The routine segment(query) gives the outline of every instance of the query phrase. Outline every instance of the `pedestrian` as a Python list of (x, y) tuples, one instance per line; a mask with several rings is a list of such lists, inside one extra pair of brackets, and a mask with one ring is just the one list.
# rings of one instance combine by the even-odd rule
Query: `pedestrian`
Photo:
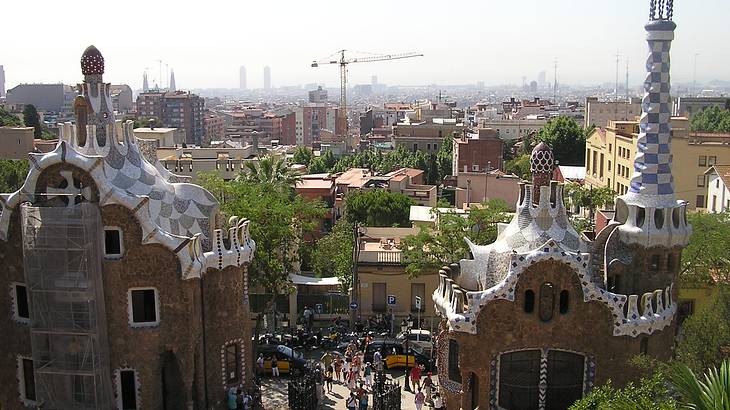
[(365, 384), (369, 389), (372, 385), (372, 367), (371, 363), (368, 362), (365, 367), (364, 372)]
[(239, 410), (243, 410), (244, 407), (243, 402), (243, 396), (242, 389), (239, 385), (239, 387), (236, 392), (236, 397), (237, 405), (236, 409)]
[(364, 391), (359, 400), (359, 409), (362, 410), (367, 410), (368, 408), (368, 393), (365, 391)]
[(343, 365), (343, 361), (341, 357), (339, 355), (335, 360), (334, 365), (334, 369), (336, 378), (338, 382), (341, 382), (341, 373)]
[(271, 357), (271, 363), (272, 377), (278, 377), (279, 375), (278, 362), (276, 357), (275, 355)]
[(410, 378), (414, 386), (414, 388), (418, 388), (420, 390), (421, 386), (420, 382), (421, 374), (421, 369), (419, 365), (415, 365), (411, 370)]
[(251, 410), (251, 409), (253, 405), (253, 399), (251, 395), (247, 392), (245, 392), (244, 391), (242, 403), (243, 401), (243, 410)]
[(313, 313), (308, 306), (305, 306), (305, 308), (303, 312), (304, 322), (305, 326), (308, 331), (311, 330), (312, 316)]
[(325, 381), (328, 393), (332, 393), (332, 389), (333, 373), (332, 368), (331, 366), (326, 368), (325, 373)]
[(350, 395), (346, 401), (346, 404), (347, 408), (353, 410), (357, 408), (357, 400), (353, 391), (352, 393), (351, 391)]
[(351, 371), (348, 374), (348, 389), (351, 390), (355, 390), (356, 384), (356, 376), (355, 372)]
[(324, 365), (324, 368), (327, 369), (331, 366), (334, 359), (333, 358), (329, 351), (326, 351), (324, 355), (322, 356), (321, 361)]
[(263, 354), (259, 354), (257, 361), (257, 373), (258, 377), (262, 377), (264, 374), (264, 359)]
[(432, 373), (430, 372), (429, 371), (423, 382), (423, 387), (426, 399), (427, 402), (431, 402), (431, 395), (433, 383), (433, 380), (431, 379)]
[(236, 388), (233, 387), (229, 389), (227, 397), (227, 408), (230, 410), (236, 410), (238, 405), (237, 403)]
[(433, 397), (433, 404), (434, 410), (440, 410), (444, 409), (443, 402), (438, 392), (436, 392)]
[(374, 362), (376, 371), (382, 371), (383, 369), (382, 355), (380, 349), (379, 349), (374, 352), (373, 357)]
[(416, 407), (416, 410), (421, 410), (422, 407), (425, 401), (425, 396), (421, 389), (419, 387), (414, 398), (414, 402)]

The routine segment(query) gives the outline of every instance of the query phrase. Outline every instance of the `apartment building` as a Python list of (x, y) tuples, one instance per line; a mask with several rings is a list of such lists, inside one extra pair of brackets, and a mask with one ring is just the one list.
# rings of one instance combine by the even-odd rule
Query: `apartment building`
[(529, 118), (515, 120), (509, 119), (489, 120), (481, 122), (479, 127), (496, 129), (497, 136), (503, 140), (513, 140), (522, 138), (534, 132), (535, 134), (547, 124), (547, 119), (535, 117), (527, 117)]
[(416, 151), (423, 151), (427, 153), (438, 153), (444, 137), (461, 136), (467, 129), (466, 125), (454, 119), (446, 118), (435, 118), (427, 121), (413, 122), (403, 122), (393, 126), (392, 142), (395, 147), (402, 146), (409, 150)]
[(584, 127), (596, 126), (597, 127), (606, 127), (609, 121), (631, 121), (641, 114), (641, 101), (637, 98), (632, 98), (628, 101), (599, 101), (597, 97), (587, 97), (584, 110)]
[(177, 128), (185, 132), (185, 142), (189, 144), (202, 145), (204, 138), (203, 113), (204, 107), (204, 100), (195, 94), (181, 91), (167, 92), (154, 91), (140, 94), (137, 98), (137, 108), (138, 116), (144, 118), (156, 118), (161, 126), (171, 128)]
[(453, 139), (452, 159), (452, 175), (456, 176), (461, 172), (488, 172), (494, 169), (502, 169), (502, 161), (503, 141), (497, 137), (496, 130), (487, 128), (480, 128), (477, 133), (465, 133), (460, 136)]

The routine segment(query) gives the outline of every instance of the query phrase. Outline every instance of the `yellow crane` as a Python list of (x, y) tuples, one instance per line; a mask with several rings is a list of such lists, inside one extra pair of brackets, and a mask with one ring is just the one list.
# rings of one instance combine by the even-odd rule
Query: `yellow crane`
[(339, 53), (339, 59), (328, 59), (312, 62), (311, 66), (315, 67), (326, 64), (336, 64), (340, 66), (340, 83), (341, 81), (340, 107), (338, 115), (338, 121), (340, 121), (340, 126), (346, 139), (349, 135), (349, 125), (347, 117), (347, 65), (354, 63), (359, 63), (385, 61), (408, 58), (423, 56), (423, 54), (413, 52), (393, 54), (385, 54), (354, 58), (345, 58), (345, 50), (341, 50), (332, 55), (332, 58)]

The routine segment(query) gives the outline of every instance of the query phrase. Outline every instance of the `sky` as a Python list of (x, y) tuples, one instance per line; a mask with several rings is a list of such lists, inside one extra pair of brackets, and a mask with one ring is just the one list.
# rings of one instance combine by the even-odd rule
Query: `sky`
[[(379, 82), (391, 85), (472, 84), (482, 80), (486, 85), (521, 84), (523, 76), (532, 81), (544, 69), (548, 82), (553, 80), (553, 63), (557, 59), (558, 83), (589, 85), (615, 82), (617, 52), (620, 56), (620, 82), (624, 82), (627, 59), (631, 85), (642, 83), (647, 52), (643, 27), (648, 18), (648, 0), (457, 0), (453, 1), (409, 0), (310, 0), (224, 1), (184, 2), (152, 0), (103, 1), (5, 0), (0, 24), (5, 40), (0, 43), (0, 63), (6, 71), (6, 89), (21, 83), (81, 82), (79, 58), (86, 47), (93, 43), (106, 58), (105, 82), (129, 84), (133, 89), (141, 88), (142, 74), (147, 69), (151, 87), (160, 78), (160, 59), (165, 86), (168, 68), (174, 69), (177, 88), (237, 88), (239, 66), (247, 67), (249, 88), (263, 87), (263, 66), (271, 66), (273, 86), (323, 83), (332, 88), (339, 84), (338, 67), (332, 64), (311, 68), (311, 61), (323, 59), (344, 48), (351, 57), (404, 52), (421, 52), (425, 56), (388, 62), (350, 64), (349, 84), (369, 83), (372, 75), (377, 75)], [(677, 27), (672, 48), (672, 81), (692, 82), (695, 59), (698, 83), (715, 79), (730, 80), (730, 23), (730, 0), (676, 0), (674, 8)]]

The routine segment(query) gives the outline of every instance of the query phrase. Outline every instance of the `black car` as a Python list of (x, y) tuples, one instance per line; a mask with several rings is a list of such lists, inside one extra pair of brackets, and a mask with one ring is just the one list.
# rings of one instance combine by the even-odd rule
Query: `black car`
[(264, 360), (264, 373), (269, 374), (271, 373), (271, 357), (276, 356), (280, 373), (285, 374), (287, 373), (294, 374), (305, 372), (309, 370), (309, 366), (307, 361), (304, 357), (302, 353), (284, 345), (270, 345), (259, 345), (257, 350), (259, 354), (263, 354)]

